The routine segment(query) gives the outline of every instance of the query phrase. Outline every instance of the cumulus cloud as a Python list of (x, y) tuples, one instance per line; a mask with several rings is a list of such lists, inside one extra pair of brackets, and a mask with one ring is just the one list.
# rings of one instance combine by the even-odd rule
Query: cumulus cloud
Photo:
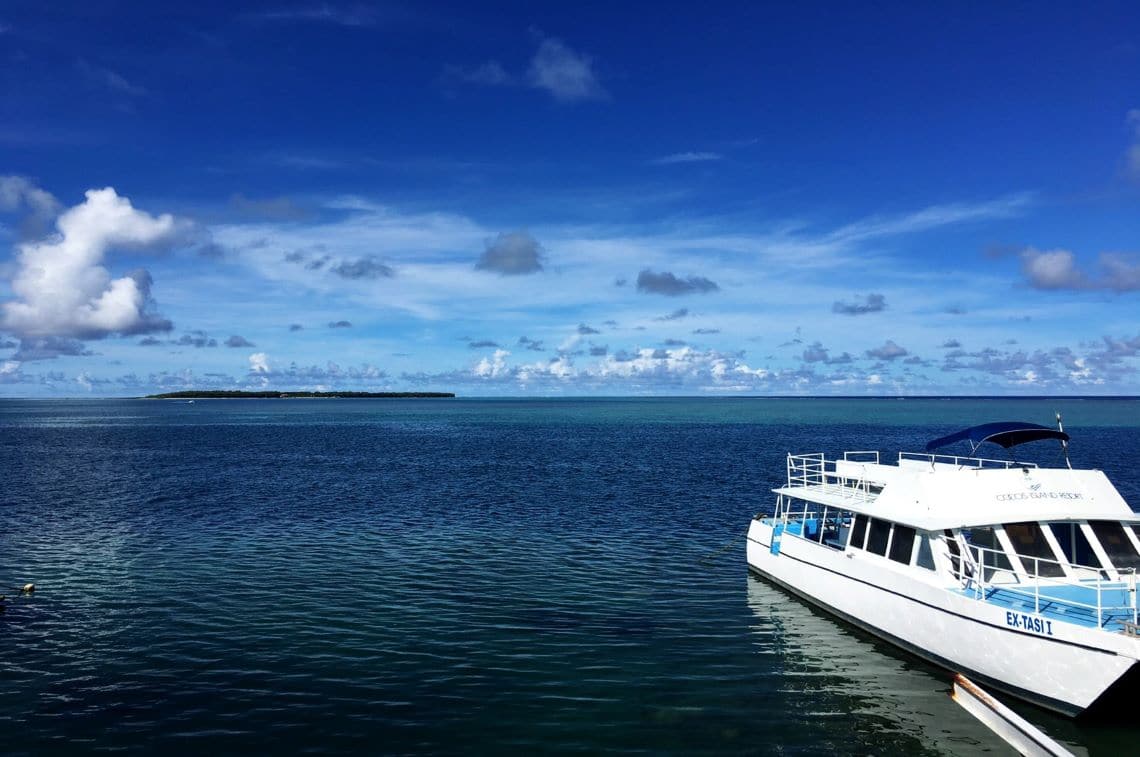
[(84, 343), (78, 339), (58, 336), (45, 336), (25, 338), (21, 340), (19, 348), (16, 353), (11, 356), (13, 360), (25, 362), (52, 359), (62, 356), (87, 356), (94, 354), (87, 349)]
[(947, 339), (941, 346), (942, 348), (951, 349), (957, 349), (961, 347), (961, 343), (956, 339)]
[(61, 206), (54, 196), (40, 188), (24, 177), (12, 175), (0, 176), (0, 212), (25, 214), (21, 229), (25, 238), (40, 236), (48, 227), (50, 223), (59, 213)]
[(266, 374), (270, 373), (270, 368), (268, 356), (265, 352), (260, 352), (251, 354), (248, 359), (251, 373), (260, 374)]
[(577, 333), (580, 335), (593, 335), (601, 333), (600, 331), (589, 326), (583, 323), (580, 323), (577, 329)]
[(530, 64), (527, 76), (529, 84), (533, 87), (547, 91), (557, 100), (567, 102), (607, 98), (607, 94), (599, 82), (594, 72), (592, 59), (588, 56), (578, 53), (556, 38), (543, 38)]
[(225, 345), (231, 348), (248, 348), (255, 347), (254, 344), (245, 338), (239, 335), (232, 335), (226, 340)]
[(491, 358), (484, 357), (476, 364), (472, 370), (473, 375), (482, 378), (496, 378), (507, 373), (506, 359), (510, 354), (509, 350), (497, 349)]
[(1030, 248), (1022, 253), (1023, 274), (1030, 285), (1039, 289), (1074, 289), (1083, 288), (1086, 283), (1085, 277), (1076, 267), (1075, 255), (1070, 251), (1061, 249), (1048, 251), (1040, 251)]
[(544, 351), (544, 349), (542, 341), (532, 339), (526, 336), (521, 336), (517, 343), (519, 346), (531, 351)]
[(1119, 292), (1140, 290), (1140, 261), (1135, 256), (1118, 253), (1101, 253), (1099, 260), (1101, 268), (1104, 273), (1104, 282), (1108, 288)]
[(639, 274), (637, 280), (637, 287), (638, 291), (669, 296), (679, 296), (697, 293), (707, 293), (719, 290), (719, 286), (708, 278), (697, 276), (692, 276), (682, 279), (670, 272), (665, 271), (657, 273), (649, 269), (643, 269)]
[(880, 312), (886, 308), (885, 295), (872, 293), (863, 298), (857, 296), (852, 302), (840, 301), (833, 302), (832, 312), (847, 315), (861, 315)]
[(560, 40), (536, 34), (539, 40), (539, 45), (526, 71), (517, 75), (510, 72), (496, 60), (489, 60), (477, 66), (446, 65), (440, 80), (445, 85), (456, 84), (495, 87), (523, 86), (545, 91), (560, 102), (571, 102), (607, 98), (608, 94), (598, 80), (591, 58), (572, 49)]
[(668, 321), (679, 320), (687, 317), (691, 312), (686, 308), (679, 308), (666, 315), (657, 317), (653, 320), (662, 321)]
[(475, 349), (498, 348), (499, 346), (496, 342), (489, 340), (478, 340), (469, 342), (468, 347), (470, 349)]
[(19, 268), (10, 288), (17, 299), (3, 304), (0, 326), (14, 335), (27, 339), (53, 337), (96, 339), (114, 334), (129, 335), (171, 330), (172, 324), (157, 313), (151, 294), (152, 278), (143, 268), (115, 280), (101, 264), (106, 251), (116, 247), (149, 247), (171, 242), (176, 236), (180, 227), (168, 213), (155, 217), (132, 207), (128, 199), (120, 196), (111, 188), (87, 191), (85, 201), (62, 214), (56, 222), (58, 234), (44, 241), (21, 244), (18, 258)]
[(217, 340), (208, 336), (206, 332), (199, 330), (195, 330), (182, 335), (179, 339), (173, 341), (170, 343), (180, 346), (188, 346), (196, 348), (217, 347)]
[(900, 346), (891, 340), (887, 340), (882, 346), (867, 351), (866, 355), (871, 358), (882, 360), (891, 361), (909, 354), (908, 350)]
[(821, 342), (816, 341), (805, 349), (802, 354), (802, 358), (804, 362), (811, 363), (817, 362), (829, 365), (846, 364), (853, 362), (853, 358), (849, 353), (845, 352), (838, 356), (833, 357), (829, 355), (829, 350), (823, 346)]
[(297, 332), (303, 330), (304, 326), (301, 324), (294, 323), (289, 325), (289, 332)]
[(333, 329), (337, 329), (348, 328), (352, 327), (352, 323), (346, 320), (341, 320), (337, 321), (328, 323), (328, 328)]
[(691, 332), (695, 335), (712, 335), (720, 333), (720, 329), (714, 328), (697, 328)]
[(1099, 271), (1097, 275), (1091, 276), (1080, 270), (1074, 252), (1063, 249), (1043, 251), (1028, 247), (1021, 254), (1023, 276), (1031, 287), (1043, 290), (1105, 290), (1124, 292), (1140, 290), (1140, 261), (1136, 257), (1120, 253), (1101, 253), (1098, 259)]
[(355, 280), (370, 280), (393, 277), (395, 273), (393, 269), (371, 256), (367, 256), (351, 261), (343, 261), (328, 269), (333, 273), (346, 279)]
[(520, 275), (536, 273), (543, 270), (543, 248), (534, 237), (523, 231), (500, 233), (496, 239), (486, 241), (486, 248), (476, 263), (474, 268), (506, 275)]

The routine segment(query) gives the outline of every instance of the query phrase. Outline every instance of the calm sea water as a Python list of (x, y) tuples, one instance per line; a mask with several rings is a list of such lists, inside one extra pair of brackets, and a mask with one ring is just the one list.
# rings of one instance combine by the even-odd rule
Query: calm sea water
[[(1010, 419), (1050, 423), (1054, 409), (1064, 413), (1075, 465), (1104, 468), (1133, 505), (1140, 503), (1140, 402), (1124, 400), (882, 400), (616, 399), (612, 400), (276, 401), (0, 401), (0, 586), (36, 582), (35, 596), (12, 599), (0, 619), (0, 751), (11, 755), (115, 751), (181, 753), (480, 753), (527, 752), (935, 754), (1005, 753), (1005, 748), (949, 700), (947, 676), (814, 611), (746, 573), (743, 535), (752, 514), (769, 507), (788, 452), (920, 449), (925, 440), (973, 423)], [(1140, 729), (1076, 724), (1024, 709), (1053, 735), (1095, 753), (1131, 752)], [(1042, 462), (1055, 462), (1056, 448), (1042, 444)]]

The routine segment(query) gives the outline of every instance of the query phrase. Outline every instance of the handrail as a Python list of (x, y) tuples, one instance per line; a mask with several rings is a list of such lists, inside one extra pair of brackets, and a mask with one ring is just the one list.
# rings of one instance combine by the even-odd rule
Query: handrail
[[(789, 488), (800, 487), (804, 488), (835, 487), (841, 488), (843, 496), (864, 503), (872, 502), (879, 493), (878, 487), (864, 476), (852, 476), (840, 473), (836, 469), (837, 460), (827, 460), (821, 452), (798, 455), (787, 454), (787, 484)], [(849, 454), (873, 454), (877, 456), (877, 452), (858, 452)]]
[(899, 461), (908, 460), (927, 462), (932, 464), (939, 463), (969, 468), (1037, 468), (1038, 464), (1029, 462), (1021, 462), (964, 456), (929, 453), (907, 452), (899, 452)]
[[(987, 555), (1010, 557), (1005, 551), (970, 544), (963, 554), (963, 559), (968, 558), (973, 571), (962, 570), (960, 577), (966, 590), (973, 589), (974, 599), (984, 600), (990, 587), (1033, 599), (1035, 613), (1040, 614), (1042, 604), (1055, 603), (1095, 611), (1096, 625), (1102, 629), (1112, 614), (1127, 610), (1131, 612), (1133, 624), (1137, 623), (1140, 613), (1137, 601), (1136, 574), (1132, 568), (1117, 571), (1128, 576), (1125, 580), (1109, 580), (1104, 577), (1101, 569), (1091, 566), (1072, 565), (1073, 568), (1096, 571), (1096, 579), (1079, 579), (1068, 576), (1049, 576), (1041, 574), (1042, 565), (1049, 564), (1063, 568), (1063, 564), (1055, 560), (1026, 555), (1017, 554), (1026, 572), (1021, 573), (1014, 569), (1001, 567), (986, 559)], [(1074, 599), (1042, 595), (1041, 590), (1050, 586), (1066, 586), (1095, 589), (1096, 603), (1092, 604)], [(1129, 601), (1125, 604), (1105, 603), (1105, 593), (1126, 591)], [(1008, 575), (1014, 578), (1014, 584), (995, 583), (992, 577), (996, 575)]]

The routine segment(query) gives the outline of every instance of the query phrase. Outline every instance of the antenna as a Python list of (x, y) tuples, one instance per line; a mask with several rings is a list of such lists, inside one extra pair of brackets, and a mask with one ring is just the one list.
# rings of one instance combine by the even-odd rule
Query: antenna
[[(1067, 467), (1072, 470), (1072, 467), (1068, 453), (1068, 441), (1062, 438), (1061, 443), (1062, 449)], [(1056, 410), (1055, 414), (1059, 432), (1064, 432), (1062, 421), (1062, 416), (1060, 412)]]

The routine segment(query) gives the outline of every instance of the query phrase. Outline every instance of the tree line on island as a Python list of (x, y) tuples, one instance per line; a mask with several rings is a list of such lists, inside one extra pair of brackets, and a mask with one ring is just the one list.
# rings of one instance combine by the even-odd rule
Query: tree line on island
[(234, 398), (257, 399), (322, 398), (345, 398), (349, 399), (362, 398), (375, 399), (402, 398), (454, 398), (456, 394), (448, 392), (370, 392), (348, 391), (322, 392), (300, 391), (252, 391), (230, 390), (190, 390), (144, 396), (143, 399), (225, 399)]

